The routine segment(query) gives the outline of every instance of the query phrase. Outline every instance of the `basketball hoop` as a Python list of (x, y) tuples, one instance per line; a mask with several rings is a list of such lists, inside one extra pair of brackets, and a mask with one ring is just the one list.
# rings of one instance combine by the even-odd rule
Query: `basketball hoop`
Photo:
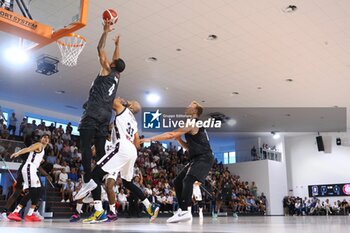
[(56, 41), (61, 53), (62, 57), (61, 63), (65, 65), (70, 67), (75, 66), (77, 65), (77, 61), (79, 56), (83, 49), (86, 43), (86, 39), (82, 36), (77, 34), (71, 33)]

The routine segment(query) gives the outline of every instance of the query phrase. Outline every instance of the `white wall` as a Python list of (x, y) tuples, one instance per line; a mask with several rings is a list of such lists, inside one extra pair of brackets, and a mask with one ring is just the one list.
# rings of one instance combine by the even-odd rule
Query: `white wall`
[(248, 139), (236, 140), (235, 148), (236, 154), (236, 162), (240, 162), (251, 161), (252, 159), (251, 154), (251, 150), (254, 145), (258, 153), (259, 148), (258, 145), (258, 138), (250, 138), (252, 139)]
[(287, 181), (285, 164), (280, 162), (267, 160), (261, 160), (259, 161), (253, 161), (234, 164), (227, 165), (232, 175), (233, 174), (241, 176), (241, 181), (246, 181), (250, 182), (255, 181), (258, 188), (258, 196), (262, 192), (266, 195), (267, 199), (267, 215), (283, 215), (283, 208), (282, 203), (283, 197), (287, 195)]
[(285, 163), (276, 161), (268, 160), (268, 168), (269, 190), (269, 201), (270, 214), (273, 215), (283, 215), (283, 206), (282, 201), (285, 196), (288, 195), (287, 180), (286, 165)]
[[(288, 188), (291, 194), (302, 197), (308, 196), (308, 185), (319, 184), (348, 183), (350, 182), (350, 142), (349, 144), (350, 133), (334, 133), (320, 134), (332, 143), (325, 143), (326, 150), (331, 153), (318, 152), (316, 141), (316, 134), (304, 135), (305, 136), (285, 137), (285, 148), (287, 163), (287, 168)], [(344, 145), (340, 146), (335, 145), (337, 136), (341, 138)], [(337, 197), (329, 199), (332, 201), (340, 199), (342, 200), (345, 197)]]

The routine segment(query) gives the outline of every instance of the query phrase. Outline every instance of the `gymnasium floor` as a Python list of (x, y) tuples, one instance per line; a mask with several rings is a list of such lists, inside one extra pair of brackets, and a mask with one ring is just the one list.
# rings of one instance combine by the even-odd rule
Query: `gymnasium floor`
[(264, 233), (280, 233), (303, 232), (307, 233), (340, 232), (350, 232), (350, 216), (333, 216), (329, 217), (323, 216), (291, 217), (241, 217), (237, 219), (230, 217), (222, 217), (215, 220), (206, 216), (200, 225), (198, 218), (194, 218), (193, 223), (166, 224), (166, 218), (160, 218), (156, 223), (150, 224), (145, 218), (137, 219), (119, 219), (118, 221), (111, 223), (93, 224), (69, 223), (65, 220), (46, 220), (40, 223), (32, 223), (0, 222), (0, 232), (3, 233), (60, 233), (67, 232), (80, 233), (85, 233), (89, 231), (108, 232), (126, 232), (130, 233), (137, 232), (211, 232), (225, 232)]

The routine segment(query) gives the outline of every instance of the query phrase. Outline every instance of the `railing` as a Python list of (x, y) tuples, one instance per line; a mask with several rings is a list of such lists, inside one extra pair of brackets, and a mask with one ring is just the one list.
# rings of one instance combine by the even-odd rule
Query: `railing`
[[(10, 156), (15, 152), (16, 152), (21, 149), (26, 147), (24, 143), (19, 141), (8, 140), (4, 139), (0, 139), (0, 157), (1, 157), (6, 161), (10, 161)], [(11, 160), (14, 162), (21, 162), (21, 161), (20, 157), (19, 159)]]

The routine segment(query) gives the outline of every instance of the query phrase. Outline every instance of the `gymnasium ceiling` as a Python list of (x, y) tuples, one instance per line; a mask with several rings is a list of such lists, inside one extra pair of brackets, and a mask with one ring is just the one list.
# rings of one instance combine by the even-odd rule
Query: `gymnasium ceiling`
[[(86, 99), (92, 81), (99, 71), (96, 48), (102, 30), (101, 23), (101, 14), (107, 8), (117, 9), (119, 16), (119, 20), (114, 31), (108, 37), (107, 48), (111, 57), (113, 46), (112, 36), (117, 33), (121, 35), (121, 54), (127, 65), (119, 86), (118, 95), (128, 98), (139, 100), (143, 106), (153, 106), (144, 99), (147, 92), (154, 92), (160, 95), (161, 99), (157, 106), (169, 107), (186, 105), (193, 99), (203, 102), (204, 106), (217, 107), (328, 107), (336, 106), (350, 107), (350, 0), (295, 0), (291, 1), (283, 0), (156, 0), (91, 0), (89, 4), (88, 26), (77, 32), (87, 38), (88, 43), (79, 58), (78, 66), (71, 68), (60, 65), (58, 74), (47, 76), (35, 73), (35, 60), (25, 67), (11, 65), (3, 59), (0, 60), (0, 99), (49, 109), (77, 116), (82, 112), (82, 105)], [(60, 58), (57, 46), (53, 44), (38, 51), (34, 55), (49, 54)], [(290, 4), (299, 7), (295, 12), (287, 13), (283, 10)], [(2, 33), (0, 44), (4, 49), (6, 39)], [(146, 62), (147, 57), (156, 57), (158, 62)], [(207, 40), (209, 34), (217, 35), (217, 40)], [(55, 12), (55, 8), (46, 7), (46, 12)], [(63, 89), (66, 94), (56, 94)]]

